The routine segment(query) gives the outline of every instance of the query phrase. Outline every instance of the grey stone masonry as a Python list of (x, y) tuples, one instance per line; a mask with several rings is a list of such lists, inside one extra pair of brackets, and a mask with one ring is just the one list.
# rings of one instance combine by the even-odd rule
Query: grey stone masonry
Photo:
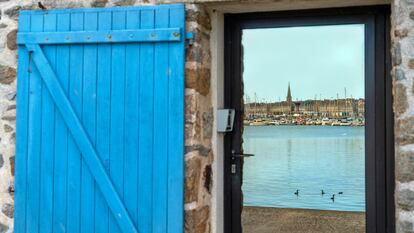
[[(42, 2), (48, 9), (61, 8), (106, 7), (135, 5), (156, 4), (174, 2), (186, 2), (187, 20), (187, 29), (196, 32), (194, 43), (186, 47), (185, 132), (185, 231), (190, 233), (203, 233), (212, 232), (212, 214), (216, 212), (212, 210), (213, 193), (210, 185), (215, 182), (211, 167), (215, 159), (212, 147), (212, 141), (214, 116), (212, 102), (213, 98), (211, 90), (211, 74), (210, 33), (212, 29), (211, 20), (208, 8), (208, 4), (239, 4), (238, 9), (247, 9), (255, 3), (262, 4), (266, 3), (273, 4), (284, 2), (291, 7), (297, 5), (316, 8), (335, 2), (343, 6), (352, 6), (366, 1), (372, 4), (378, 0), (341, 0), (190, 0), (43, 0)], [(392, 68), (395, 122), (396, 180), (395, 200), (396, 206), (396, 229), (398, 233), (414, 233), (414, 0), (389, 0), (392, 7)], [(13, 232), (14, 192), (15, 133), (16, 113), (16, 88), (17, 50), (16, 39), (17, 21), (20, 9), (38, 9), (37, 0), (0, 0), (0, 210), (0, 233)]]

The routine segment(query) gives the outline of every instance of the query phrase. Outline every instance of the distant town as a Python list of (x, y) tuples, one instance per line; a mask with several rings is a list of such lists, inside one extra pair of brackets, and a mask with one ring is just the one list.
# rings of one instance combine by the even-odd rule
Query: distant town
[(316, 125), (339, 126), (365, 126), (365, 120), (364, 115), (365, 111), (365, 101), (362, 97), (358, 99), (346, 96), (346, 88), (344, 98), (339, 98), (339, 94), (336, 99), (326, 99), (318, 98), (307, 100), (293, 101), (290, 86), (290, 84), (288, 84), (287, 96), (285, 101), (272, 102), (258, 101), (256, 97), (252, 102), (248, 97), (245, 98), (244, 111), (244, 125), (258, 126), (267, 125)]

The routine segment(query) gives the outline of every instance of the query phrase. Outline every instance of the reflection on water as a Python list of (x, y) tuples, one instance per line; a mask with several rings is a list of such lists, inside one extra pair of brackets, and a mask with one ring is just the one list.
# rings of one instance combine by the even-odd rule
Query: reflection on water
[[(364, 127), (307, 126), (246, 126), (243, 135), (243, 146), (245, 153), (252, 153), (257, 156), (245, 158), (243, 183), (244, 205), (249, 206), (320, 209), (327, 210), (365, 211), (365, 186)], [(331, 200), (332, 194), (336, 194), (335, 201)], [(299, 196), (293, 194), (299, 188)], [(320, 194), (323, 189), (326, 195)]]

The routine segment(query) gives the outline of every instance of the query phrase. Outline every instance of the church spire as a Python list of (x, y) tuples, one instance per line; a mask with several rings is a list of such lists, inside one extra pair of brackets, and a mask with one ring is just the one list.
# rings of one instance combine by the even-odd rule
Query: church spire
[(290, 86), (290, 81), (288, 84), (288, 88), (286, 100), (288, 103), (291, 103), (292, 101), (291, 91)]
[(287, 98), (286, 96), (287, 107), (290, 114), (293, 110), (293, 104), (292, 99), (290, 85), (290, 81), (288, 84)]

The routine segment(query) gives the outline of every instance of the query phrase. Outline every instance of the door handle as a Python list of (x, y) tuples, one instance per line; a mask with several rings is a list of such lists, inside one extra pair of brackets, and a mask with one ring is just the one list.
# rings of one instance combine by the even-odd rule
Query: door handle
[(235, 151), (232, 151), (232, 157), (237, 158), (252, 157), (256, 155), (252, 154), (247, 154), (249, 153), (243, 154), (239, 153), (235, 153)]

